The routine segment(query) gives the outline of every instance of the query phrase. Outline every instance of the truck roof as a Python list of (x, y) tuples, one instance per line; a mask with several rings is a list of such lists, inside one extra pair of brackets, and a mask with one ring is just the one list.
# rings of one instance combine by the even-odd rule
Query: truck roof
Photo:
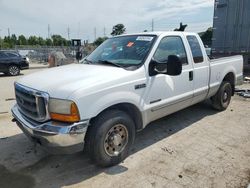
[(155, 31), (153, 32), (145, 32), (137, 33), (123, 34), (122, 36), (137, 35), (155, 35), (159, 36), (163, 34), (175, 35), (179, 35), (184, 33), (187, 34), (191, 34), (193, 35), (198, 33), (190, 32), (172, 31)]

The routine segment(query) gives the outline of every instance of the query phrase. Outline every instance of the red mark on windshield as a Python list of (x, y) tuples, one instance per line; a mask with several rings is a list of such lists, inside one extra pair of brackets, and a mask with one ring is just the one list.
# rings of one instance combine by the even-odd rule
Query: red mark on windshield
[(134, 44), (134, 42), (129, 42), (127, 45), (127, 47), (132, 47)]

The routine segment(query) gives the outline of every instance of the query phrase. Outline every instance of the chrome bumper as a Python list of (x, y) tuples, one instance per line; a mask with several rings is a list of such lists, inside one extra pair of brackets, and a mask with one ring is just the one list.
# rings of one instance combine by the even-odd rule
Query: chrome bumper
[(54, 121), (50, 121), (42, 123), (35, 122), (28, 119), (23, 115), (19, 111), (16, 104), (11, 110), (14, 118), (17, 124), (30, 140), (41, 145), (49, 152), (55, 154), (63, 153), (66, 154), (77, 152), (83, 150), (84, 144), (84, 138), (89, 124), (88, 120), (75, 123), (67, 123)]

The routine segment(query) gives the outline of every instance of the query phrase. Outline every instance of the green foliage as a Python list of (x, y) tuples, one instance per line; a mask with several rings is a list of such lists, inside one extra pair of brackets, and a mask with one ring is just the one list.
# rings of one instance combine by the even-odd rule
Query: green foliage
[(7, 36), (5, 36), (3, 42), (3, 48), (13, 48), (14, 46), (12, 42), (11, 37)]
[(44, 46), (46, 42), (42, 37), (38, 37), (37, 41), (38, 39), (38, 43), (40, 46)]
[(12, 34), (10, 40), (12, 45), (15, 45), (17, 42), (17, 38), (15, 34)]
[(1, 50), (3, 48), (2, 44), (3, 46), (3, 40), (0, 36), (0, 48)]
[(27, 45), (27, 40), (24, 35), (20, 35), (18, 38), (18, 40), (17, 44), (20, 45)]
[(113, 36), (120, 35), (124, 33), (125, 33), (126, 29), (124, 25), (122, 24), (118, 24), (114, 26), (113, 27), (111, 34)]
[(52, 37), (51, 37), (53, 41), (53, 45), (58, 46), (67, 46), (68, 42), (67, 40), (60, 35), (52, 35)]
[(52, 40), (48, 38), (45, 40), (45, 41), (46, 46), (52, 46), (53, 44)]
[(30, 36), (28, 39), (28, 44), (31, 45), (37, 45), (38, 43), (38, 38), (35, 36)]
[(199, 33), (200, 36), (204, 44), (204, 45), (211, 46), (212, 42), (212, 39), (213, 31), (211, 27), (209, 28), (204, 32), (203, 33)]
[(16, 46), (14, 45), (28, 45), (51, 46), (69, 46), (71, 45), (71, 41), (66, 40), (66, 39), (59, 35), (53, 35), (51, 39), (45, 39), (41, 37), (33, 36), (29, 36), (31, 37), (27, 38), (23, 35), (18, 36), (18, 37), (14, 34), (13, 34), (9, 37), (10, 36), (6, 36), (2, 39), (1, 37), (0, 40), (0, 49), (4, 49), (13, 48)]
[(96, 46), (98, 46), (104, 42), (104, 41), (108, 39), (108, 37), (100, 37), (96, 39), (93, 44)]

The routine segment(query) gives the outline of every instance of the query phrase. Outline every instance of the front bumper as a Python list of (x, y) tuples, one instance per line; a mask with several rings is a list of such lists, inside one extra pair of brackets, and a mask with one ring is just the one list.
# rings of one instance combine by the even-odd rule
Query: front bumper
[(22, 65), (21, 63), (20, 69), (22, 70), (29, 69), (29, 64), (27, 63), (23, 63)]
[(57, 154), (68, 154), (77, 152), (83, 150), (84, 144), (84, 140), (87, 129), (89, 122), (88, 120), (75, 123), (67, 123), (55, 121), (50, 121), (42, 123), (38, 123), (26, 118), (25, 116), (21, 114), (19, 110), (17, 104), (12, 109), (12, 114), (17, 124), (20, 128), (30, 140), (41, 145), (44, 148), (50, 153)]

